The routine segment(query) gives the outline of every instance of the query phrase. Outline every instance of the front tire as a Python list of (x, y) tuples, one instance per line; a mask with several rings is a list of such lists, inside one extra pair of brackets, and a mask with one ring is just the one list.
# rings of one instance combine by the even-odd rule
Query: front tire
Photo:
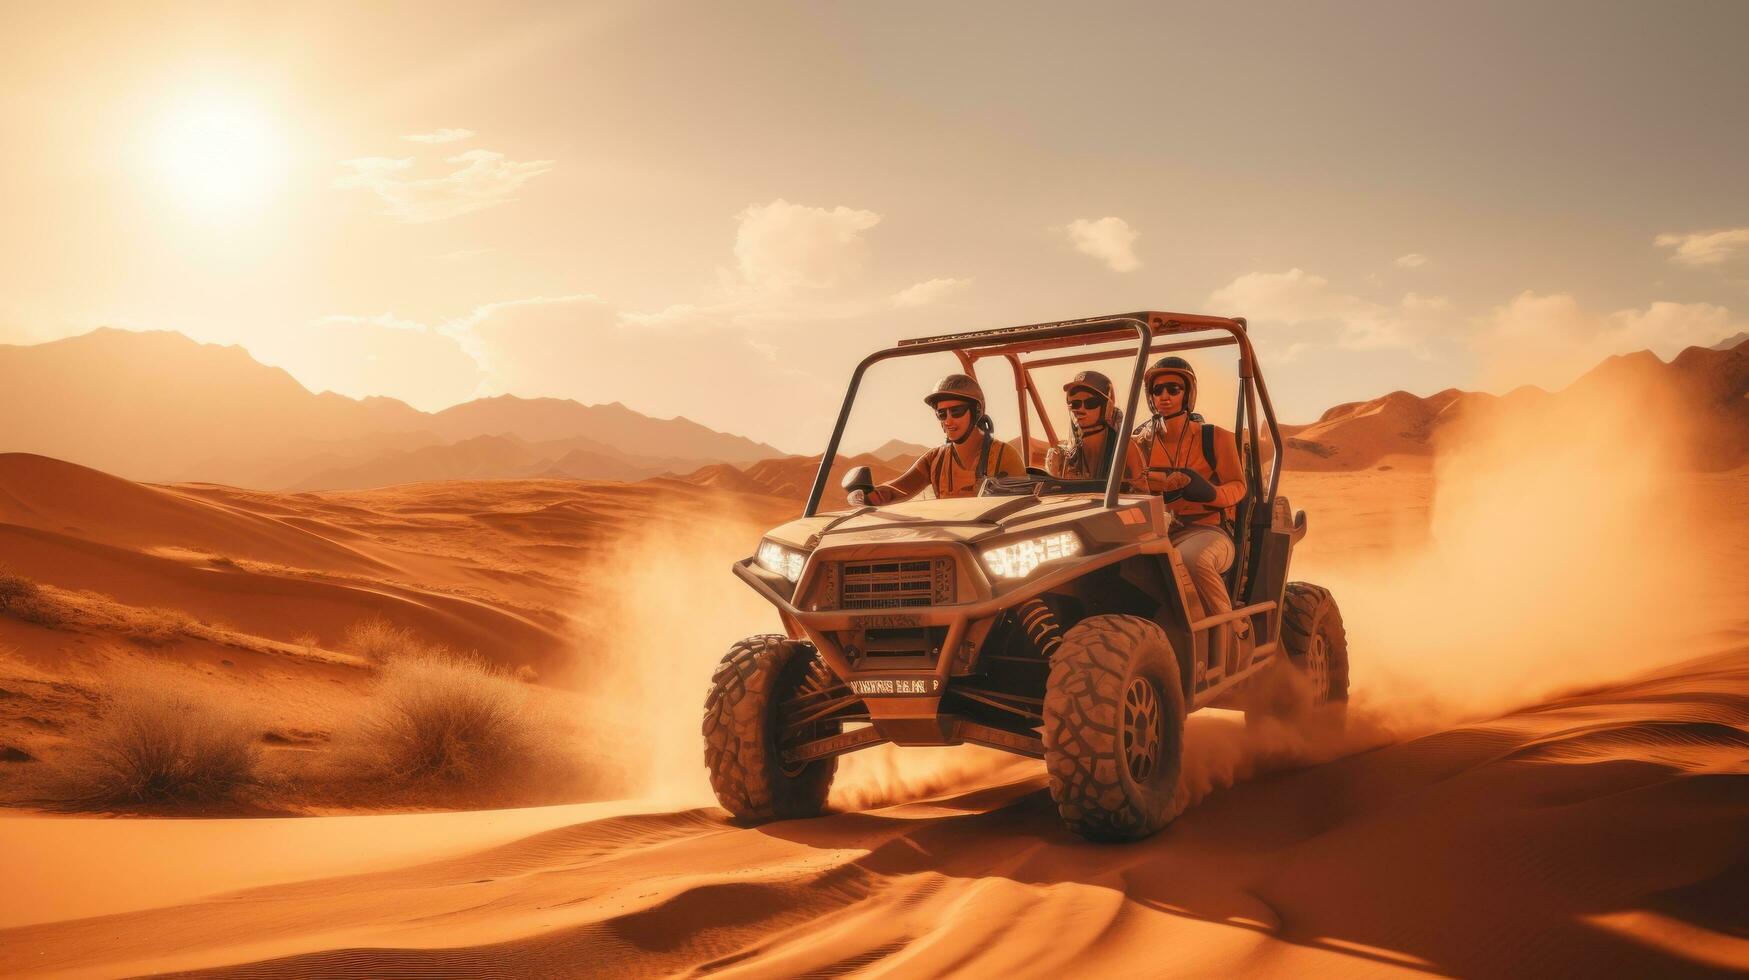
[(1064, 822), (1077, 834), (1095, 841), (1128, 841), (1144, 838), (1163, 828), (1184, 808), (1180, 782), (1185, 711), (1179, 667), (1168, 637), (1154, 622), (1131, 616), (1105, 615), (1088, 618), (1069, 630), (1052, 659), (1044, 709), (1043, 741), (1052, 797)]
[[(706, 762), (713, 790), (720, 804), (736, 818), (747, 821), (805, 818), (822, 814), (837, 765), (836, 757), (786, 767), (781, 757), (782, 717), (787, 702), (801, 694), (808, 684), (817, 683), (826, 670), (812, 645), (777, 634), (750, 637), (733, 645), (714, 672), (703, 718)], [(816, 735), (831, 734), (838, 723), (816, 723)]]

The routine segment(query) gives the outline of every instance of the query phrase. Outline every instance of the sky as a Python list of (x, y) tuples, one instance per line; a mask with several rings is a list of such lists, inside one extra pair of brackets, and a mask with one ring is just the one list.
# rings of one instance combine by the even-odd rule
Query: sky
[[(1664, 356), (1749, 329), (1749, 4), (1720, 2), (1175, 4), (907, 3), (84, 4), (15, 2), (0, 6), (0, 215), (0, 343), (37, 343), (107, 325), (240, 345), (316, 390), (397, 397), (427, 411), (492, 394), (566, 397), (692, 419), (800, 453), (821, 449), (854, 363), (899, 338), (1142, 309), (1246, 315), (1283, 421), (1308, 422), (1329, 406), (1398, 390), (1557, 388), (1607, 354), (1650, 348)], [(890, 436), (929, 441), (935, 426), (918, 399), (951, 360), (877, 370), (859, 401), (850, 445), (872, 446)], [(1199, 368), (1231, 374), (1231, 360), (1207, 356)]]

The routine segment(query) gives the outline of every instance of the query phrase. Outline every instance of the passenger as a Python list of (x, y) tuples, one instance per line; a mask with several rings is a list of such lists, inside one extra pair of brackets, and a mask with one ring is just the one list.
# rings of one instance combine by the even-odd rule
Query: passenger
[[(1045, 459), (1046, 470), (1053, 477), (1074, 480), (1104, 480), (1110, 472), (1124, 422), (1122, 410), (1116, 407), (1111, 380), (1106, 376), (1096, 371), (1082, 371), (1064, 386), (1072, 424), (1070, 439), (1048, 450)], [(1146, 487), (1146, 465), (1136, 441), (1131, 439), (1126, 446), (1123, 483), (1125, 492)]]
[(947, 442), (924, 453), (907, 471), (889, 483), (864, 491), (851, 491), (848, 501), (854, 506), (881, 506), (908, 499), (930, 486), (938, 498), (967, 497), (975, 495), (982, 480), (987, 477), (1023, 475), (1025, 466), (1015, 448), (993, 438), (993, 424), (984, 411), (984, 397), (978, 381), (964, 374), (954, 374), (943, 378), (924, 400), (935, 412)]
[(1169, 534), (1190, 571), (1207, 616), (1229, 612), (1232, 607), (1224, 575), (1235, 559), (1235, 546), (1231, 535), (1236, 506), (1246, 495), (1242, 466), (1233, 434), (1193, 415), (1197, 392), (1195, 369), (1185, 359), (1170, 355), (1155, 362), (1144, 375), (1154, 416), (1134, 431), (1148, 470), (1148, 489), (1160, 493), (1180, 524)]

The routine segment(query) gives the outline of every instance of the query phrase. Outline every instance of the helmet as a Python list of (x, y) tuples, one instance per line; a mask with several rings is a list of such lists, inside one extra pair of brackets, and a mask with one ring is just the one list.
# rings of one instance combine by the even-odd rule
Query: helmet
[(1067, 394), (1078, 390), (1088, 392), (1104, 400), (1105, 404), (1101, 417), (1109, 423), (1114, 417), (1121, 417), (1121, 412), (1116, 407), (1113, 387), (1109, 378), (1102, 373), (1095, 371), (1081, 371), (1062, 387)]
[(1113, 396), (1113, 387), (1109, 377), (1097, 371), (1081, 371), (1062, 387), (1066, 393), (1079, 389), (1096, 395), (1104, 399), (1109, 403)]
[(1144, 376), (1144, 385), (1151, 390), (1158, 377), (1169, 374), (1178, 376), (1184, 383), (1186, 390), (1183, 410), (1188, 413), (1194, 411), (1197, 391), (1197, 382), (1194, 367), (1183, 358), (1176, 356), (1167, 356), (1158, 360), (1148, 368)]
[(933, 409), (939, 401), (954, 399), (972, 402), (980, 416), (984, 412), (984, 395), (978, 382), (972, 377), (962, 374), (951, 374), (941, 379), (930, 393), (924, 397), (924, 401)]

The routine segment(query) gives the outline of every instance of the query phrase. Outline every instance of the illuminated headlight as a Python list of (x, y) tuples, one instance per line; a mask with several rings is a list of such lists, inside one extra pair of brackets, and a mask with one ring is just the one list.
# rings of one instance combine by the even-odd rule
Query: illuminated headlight
[(781, 575), (792, 583), (798, 581), (806, 560), (806, 555), (766, 540), (760, 544), (756, 557), (758, 564), (770, 572)]
[(1066, 531), (1011, 543), (981, 552), (983, 561), (993, 575), (1000, 578), (1023, 578), (1030, 574), (1041, 564), (1047, 561), (1073, 556), (1081, 552), (1081, 545), (1074, 533)]

